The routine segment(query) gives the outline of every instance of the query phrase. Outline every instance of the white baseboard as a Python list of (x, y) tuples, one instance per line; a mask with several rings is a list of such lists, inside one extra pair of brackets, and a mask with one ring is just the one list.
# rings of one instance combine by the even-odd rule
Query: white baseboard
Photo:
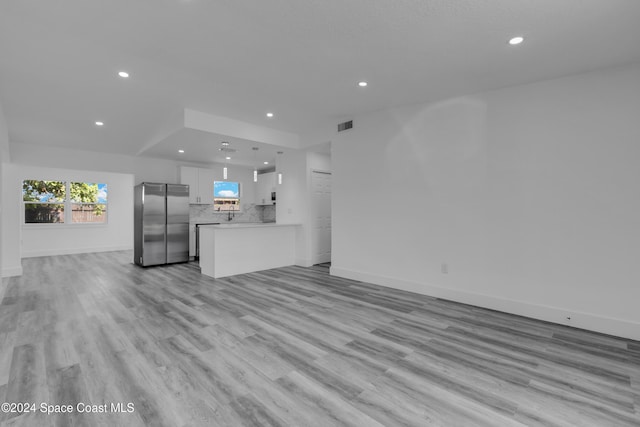
[(4, 268), (2, 269), (2, 273), (1, 277), (8, 277), (21, 276), (23, 273), (23, 268), (20, 266), (14, 266), (16, 267)]
[(56, 249), (41, 250), (29, 251), (23, 251), (22, 258), (26, 258), (48, 256), (66, 255), (86, 253), (107, 252), (125, 250), (131, 250), (134, 248), (130, 245), (126, 246), (98, 247), (78, 248)]
[(314, 265), (311, 260), (305, 259), (296, 259), (295, 261), (295, 265), (297, 266), (306, 267), (310, 267)]
[(508, 313), (597, 332), (636, 340), (640, 340), (640, 323), (623, 319), (613, 318), (592, 313), (580, 312), (565, 308), (534, 304), (522, 301), (506, 299), (494, 296), (449, 289), (395, 278), (376, 275), (332, 266), (329, 271), (331, 275), (430, 296)]

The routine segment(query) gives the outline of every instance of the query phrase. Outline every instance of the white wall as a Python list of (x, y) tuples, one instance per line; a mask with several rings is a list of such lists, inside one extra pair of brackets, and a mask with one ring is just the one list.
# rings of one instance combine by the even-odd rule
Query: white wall
[(2, 201), (2, 190), (4, 179), (3, 171), (4, 169), (4, 163), (1, 151), (0, 154), (0, 277), (5, 277), (4, 271), (2, 265), (3, 262), (2, 251), (3, 242), (2, 217), (3, 206)]
[(134, 158), (133, 172), (135, 176), (135, 180), (136, 184), (144, 182), (175, 183), (180, 183), (179, 172), (179, 163), (167, 160), (147, 158)]
[(639, 64), (428, 104), (395, 108), (354, 118), (354, 129), (337, 135), (332, 146), (333, 180), (333, 231), (332, 274), (362, 280), (640, 340), (640, 273), (636, 267), (640, 246), (640, 68)]
[(13, 176), (17, 166), (5, 162), (2, 166), (2, 178), (1, 182), (2, 202), (2, 222), (0, 226), (2, 230), (1, 234), (2, 258), (2, 277), (22, 275), (21, 257), (20, 254), (21, 247), (20, 206), (20, 196), (16, 194)]
[(327, 172), (331, 172), (331, 155), (327, 154), (312, 152), (307, 153), (307, 158), (309, 170), (309, 175), (313, 170)]
[(283, 174), (283, 183), (277, 186), (276, 221), (283, 224), (300, 224), (301, 226), (298, 230), (296, 245), (296, 264), (302, 266), (310, 266), (314, 264), (311, 231), (309, 226), (312, 213), (311, 208), (311, 174), (313, 170), (326, 171), (331, 171), (331, 155), (300, 150), (287, 150), (276, 159), (276, 172)]
[(4, 175), (5, 163), (9, 163), (9, 143), (8, 130), (1, 102), (0, 103), (0, 180), (1, 178), (0, 185), (0, 269), (1, 277), (12, 275), (20, 272), (9, 273), (11, 272), (7, 269), (6, 273), (3, 264), (3, 257), (2, 257), (4, 242), (4, 233), (2, 225), (3, 211), (3, 194), (2, 189), (4, 181)]
[[(132, 221), (125, 221), (115, 234), (97, 244), (89, 240), (90, 236), (103, 237), (105, 230), (96, 225), (93, 234), (78, 233), (78, 229), (73, 229), (67, 234), (70, 238), (59, 239), (59, 233), (51, 237), (48, 244), (35, 244), (34, 233), (28, 231), (22, 239), (22, 207), (20, 191), (23, 173), (29, 172), (47, 171), (52, 168), (58, 169), (64, 176), (72, 179), (87, 176), (83, 181), (98, 181), (100, 177), (106, 177), (122, 187), (117, 193), (123, 198), (115, 197), (110, 203), (116, 203), (117, 209), (124, 215), (131, 215), (133, 208), (133, 185), (145, 181), (175, 183), (179, 182), (178, 170), (179, 164), (168, 160), (142, 158), (137, 157), (19, 143), (10, 143), (11, 163), (2, 166), (2, 250), (1, 254), (3, 275), (22, 275), (20, 257), (58, 253), (72, 253), (82, 251), (107, 250), (118, 248), (131, 248), (133, 240)], [(111, 196), (116, 193), (110, 189)], [(129, 236), (124, 237), (125, 231)]]
[(1, 162), (9, 162), (9, 143), (8, 128), (2, 105), (0, 101), (0, 158)]
[(305, 239), (306, 233), (306, 226), (305, 222), (308, 214), (307, 190), (307, 152), (299, 150), (287, 150), (276, 158), (276, 173), (282, 173), (283, 179), (281, 184), (276, 184), (276, 222), (283, 224), (301, 224), (297, 232), (296, 239), (296, 264), (304, 266), (308, 264)]
[[(12, 168), (11, 183), (6, 195), (20, 203), (21, 191), (21, 182), (26, 179), (58, 180), (67, 181), (106, 183), (108, 190), (108, 219), (107, 224), (96, 225), (90, 224), (30, 224), (22, 225), (22, 257), (27, 257), (133, 249), (133, 191), (134, 179), (132, 174), (122, 174), (92, 171), (84, 171), (54, 168), (47, 168), (36, 166), (16, 165)], [(20, 223), (23, 223), (23, 212), (20, 208)]]
[(156, 159), (88, 151), (74, 150), (63, 148), (21, 143), (12, 143), (10, 147), (12, 162), (28, 165), (69, 169), (79, 169), (121, 173), (134, 174), (136, 184), (143, 182), (179, 183), (178, 163), (168, 160)]

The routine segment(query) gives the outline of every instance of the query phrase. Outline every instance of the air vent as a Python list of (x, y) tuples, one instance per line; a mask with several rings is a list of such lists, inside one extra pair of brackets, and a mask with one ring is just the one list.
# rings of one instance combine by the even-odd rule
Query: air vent
[(234, 153), (238, 150), (226, 147), (222, 147), (218, 149), (220, 150), (219, 151), (227, 153)]
[(351, 120), (349, 121), (338, 124), (338, 132), (344, 131), (349, 129), (353, 128), (353, 121)]

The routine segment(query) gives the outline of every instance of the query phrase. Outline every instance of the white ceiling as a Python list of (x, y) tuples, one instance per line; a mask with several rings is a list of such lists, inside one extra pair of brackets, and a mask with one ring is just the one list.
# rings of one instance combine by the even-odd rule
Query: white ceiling
[[(394, 105), (424, 102), (640, 61), (640, 0), (307, 0), (303, 1), (265, 0), (0, 0), (0, 99), (8, 124), (11, 141), (117, 153), (180, 159), (177, 148), (185, 140), (174, 136), (156, 139), (168, 120), (186, 109), (302, 135), (328, 124), (334, 125), (341, 119)], [(193, 143), (188, 156), (201, 161), (213, 155), (207, 140), (217, 149), (224, 136), (185, 129), (178, 134)], [(522, 34), (527, 40), (517, 48), (507, 44), (508, 38)], [(119, 70), (129, 71), (131, 77), (125, 80), (116, 76)], [(369, 82), (367, 89), (356, 86), (361, 79)], [(93, 124), (97, 119), (106, 123), (100, 129)], [(276, 114), (271, 120), (264, 115), (269, 110)]]
[[(168, 159), (178, 159), (186, 162), (207, 163), (224, 163), (254, 167), (260, 170), (273, 168), (278, 151), (282, 151), (286, 149), (278, 146), (220, 134), (191, 129), (182, 129), (164, 138), (143, 152), (145, 156)], [(220, 150), (223, 142), (230, 142), (226, 149), (235, 150), (232, 152)], [(177, 153), (180, 148), (185, 153)], [(254, 147), (259, 149), (254, 152)], [(227, 156), (232, 158), (227, 161)], [(265, 165), (266, 160), (269, 164)]]

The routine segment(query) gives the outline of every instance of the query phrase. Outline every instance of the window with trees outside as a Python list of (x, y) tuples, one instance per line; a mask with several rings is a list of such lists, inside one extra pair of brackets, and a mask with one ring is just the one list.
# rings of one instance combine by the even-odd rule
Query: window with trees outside
[(26, 224), (76, 223), (89, 224), (103, 224), (107, 222), (107, 184), (98, 183), (33, 180), (24, 180), (22, 186), (22, 190), (24, 206), (24, 220)]

